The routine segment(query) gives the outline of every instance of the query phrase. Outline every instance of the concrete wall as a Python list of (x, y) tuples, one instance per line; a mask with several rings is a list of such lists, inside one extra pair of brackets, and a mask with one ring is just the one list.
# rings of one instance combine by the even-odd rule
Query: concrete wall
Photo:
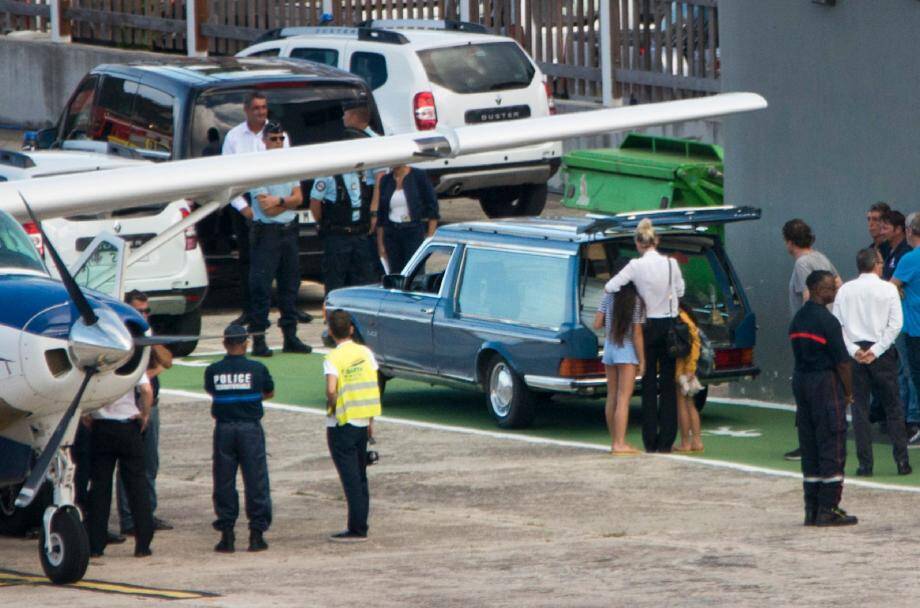
[(863, 214), (872, 202), (886, 200), (904, 213), (920, 209), (920, 143), (920, 111), (920, 67), (916, 38), (920, 27), (920, 3), (916, 0), (839, 0), (834, 8), (802, 0), (735, 0), (719, 3), (723, 91), (754, 91), (765, 95), (771, 107), (765, 111), (726, 119), (722, 125), (727, 146), (726, 169), (726, 201), (763, 207), (762, 221), (728, 229), (729, 250), (759, 317), (757, 360), (765, 372), (760, 382), (738, 386), (753, 398), (790, 400), (791, 353), (786, 336), (788, 320), (787, 285), (793, 262), (783, 247), (780, 229), (785, 220), (799, 216), (813, 226), (817, 236), (816, 247), (828, 254), (846, 280), (855, 276), (855, 252), (869, 243)]
[(11, 36), (0, 36), (0, 125), (10, 125), (34, 128), (43, 127), (55, 123), (76, 85), (89, 70), (99, 64), (156, 59), (158, 54), (136, 51), (130, 51), (78, 44), (58, 44), (50, 42), (44, 37)]

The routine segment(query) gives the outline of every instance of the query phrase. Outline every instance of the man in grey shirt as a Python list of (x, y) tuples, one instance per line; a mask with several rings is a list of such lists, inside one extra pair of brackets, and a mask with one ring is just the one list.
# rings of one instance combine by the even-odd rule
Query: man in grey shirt
[(815, 240), (812, 230), (803, 220), (796, 218), (785, 223), (782, 230), (783, 236), (787, 250), (795, 261), (789, 284), (789, 295), (790, 315), (794, 316), (808, 298), (808, 291), (806, 285), (806, 279), (810, 273), (816, 270), (826, 270), (833, 274), (839, 287), (842, 282), (836, 269), (824, 254), (812, 247)]
[[(790, 317), (794, 316), (809, 298), (806, 282), (807, 277), (814, 271), (823, 270), (831, 272), (834, 276), (838, 289), (841, 285), (842, 281), (836, 269), (826, 256), (812, 247), (815, 241), (815, 237), (810, 227), (803, 220), (796, 218), (786, 222), (782, 229), (783, 238), (788, 252), (795, 260), (792, 274), (789, 283), (789, 295)], [(785, 460), (801, 460), (801, 449), (797, 448), (784, 454)]]

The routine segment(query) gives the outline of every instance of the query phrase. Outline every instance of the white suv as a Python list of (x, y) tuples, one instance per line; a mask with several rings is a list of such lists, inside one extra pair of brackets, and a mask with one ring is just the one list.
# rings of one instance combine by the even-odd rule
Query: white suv
[[(201, 327), (201, 304), (207, 291), (208, 281), (204, 258), (193, 228), (177, 236), (126, 269), (125, 290), (139, 289), (150, 297), (151, 322), (156, 332), (183, 335), (198, 335)], [(178, 200), (173, 202), (119, 210), (114, 212), (49, 219), (42, 222), (42, 226), (66, 264), (71, 267), (98, 233), (107, 230), (122, 237), (131, 247), (138, 247), (190, 213), (186, 200)], [(68, 150), (42, 151), (14, 151), (0, 150), (0, 181), (10, 181), (79, 172), (98, 171), (148, 162), (114, 155)], [(27, 222), (24, 226), (44, 257), (44, 250), (37, 227)], [(185, 342), (173, 346), (174, 353), (181, 356), (193, 351), (197, 343)]]
[[(386, 135), (427, 130), (443, 125), (451, 127), (495, 122), (497, 129), (514, 128), (513, 119), (544, 116), (554, 113), (554, 103), (541, 71), (514, 39), (488, 34), (483, 26), (456, 21), (367, 21), (356, 27), (291, 27), (270, 31), (255, 44), (241, 51), (238, 56), (275, 56), (308, 60), (337, 67), (363, 77), (370, 84)], [(562, 151), (561, 144), (557, 142), (447, 159), (440, 159), (415, 165), (428, 171), (440, 197), (468, 196), (479, 199), (488, 216), (537, 215), (543, 210), (547, 196), (546, 182), (558, 168)]]

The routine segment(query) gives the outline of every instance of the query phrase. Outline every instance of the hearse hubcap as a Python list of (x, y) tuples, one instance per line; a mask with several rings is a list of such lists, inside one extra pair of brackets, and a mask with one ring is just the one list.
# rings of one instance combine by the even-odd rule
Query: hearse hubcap
[(497, 364), (494, 369), (490, 381), (490, 399), (493, 410), (499, 417), (506, 417), (510, 411), (513, 398), (514, 388), (514, 381), (511, 369), (504, 362)]

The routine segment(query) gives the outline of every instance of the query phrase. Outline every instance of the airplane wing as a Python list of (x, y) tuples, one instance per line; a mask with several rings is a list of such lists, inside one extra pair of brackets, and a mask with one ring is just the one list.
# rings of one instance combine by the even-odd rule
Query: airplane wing
[(415, 162), (437, 156), (451, 157), (577, 137), (713, 117), (765, 108), (767, 101), (755, 93), (728, 93), (707, 97), (518, 120), (509, 128), (486, 124), (366, 139), (342, 141), (230, 156), (218, 156), (107, 170), (103, 173), (65, 175), (0, 184), (0, 208), (20, 220), (27, 220), (19, 192), (28, 200), (39, 220), (79, 213), (90, 213), (187, 197), (201, 203), (216, 202), (222, 205), (241, 192), (267, 184), (307, 179), (352, 171)]

